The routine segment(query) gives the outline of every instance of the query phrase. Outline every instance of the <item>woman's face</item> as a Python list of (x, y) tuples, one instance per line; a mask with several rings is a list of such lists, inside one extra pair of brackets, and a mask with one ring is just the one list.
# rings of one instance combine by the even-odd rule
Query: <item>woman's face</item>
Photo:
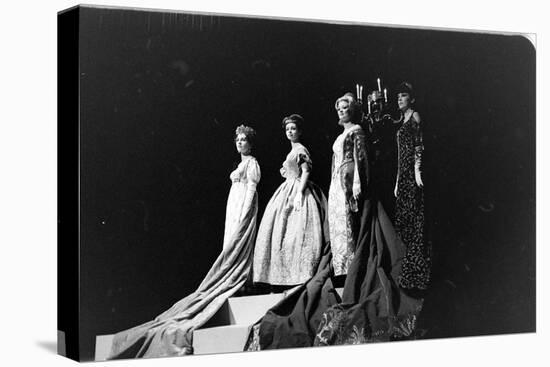
[(287, 138), (292, 142), (298, 142), (301, 135), (301, 133), (297, 126), (294, 122), (287, 122), (285, 126), (285, 130)]
[(340, 123), (345, 123), (350, 121), (351, 119), (351, 112), (349, 102), (345, 101), (346, 100), (342, 100), (340, 101), (339, 101), (336, 108)]
[(408, 93), (402, 92), (404, 93), (398, 93), (397, 95), (398, 107), (401, 111), (405, 111), (409, 108), (410, 108), (412, 103), (412, 99), (409, 93)]
[(238, 152), (245, 155), (250, 154), (251, 148), (251, 146), (246, 136), (246, 135), (241, 133), (240, 135), (239, 133), (235, 139), (236, 147)]

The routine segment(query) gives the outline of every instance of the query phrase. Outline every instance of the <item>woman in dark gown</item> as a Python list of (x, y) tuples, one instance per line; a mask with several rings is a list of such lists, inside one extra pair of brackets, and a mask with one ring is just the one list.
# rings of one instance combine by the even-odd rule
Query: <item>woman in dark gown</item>
[(414, 96), (412, 86), (406, 82), (402, 82), (397, 90), (398, 106), (402, 114), (402, 123), (397, 133), (398, 157), (398, 169), (395, 189), (396, 203), (396, 213), (395, 224), (397, 233), (407, 248), (402, 267), (402, 272), (399, 278), (399, 283), (402, 288), (423, 290), (427, 288), (430, 277), (430, 267), (431, 261), (429, 248), (424, 239), (424, 198), (422, 176), (422, 165), (423, 143), (421, 119), (419, 113), (413, 110)]
[[(369, 184), (363, 187), (357, 201), (357, 210), (360, 214), (358, 234), (353, 259), (348, 268), (342, 298), (337, 294), (333, 281), (334, 275), (330, 249), (325, 249), (322, 262), (316, 275), (308, 282), (295, 291), (270, 310), (255, 328), (248, 344), (248, 350), (272, 349), (321, 345), (354, 344), (375, 341), (384, 341), (414, 337), (416, 322), (422, 307), (422, 300), (408, 295), (398, 285), (397, 279), (401, 271), (402, 262), (405, 252), (405, 246), (399, 239), (390, 220), (377, 196), (377, 189), (369, 176), (376, 175), (377, 168), (372, 156), (367, 150), (368, 169), (361, 173)], [(359, 106), (354, 97), (350, 104), (352, 109), (359, 110)], [(358, 113), (353, 113), (354, 122), (359, 122), (362, 115)], [(369, 140), (367, 136), (364, 141), (359, 143), (369, 145)]]

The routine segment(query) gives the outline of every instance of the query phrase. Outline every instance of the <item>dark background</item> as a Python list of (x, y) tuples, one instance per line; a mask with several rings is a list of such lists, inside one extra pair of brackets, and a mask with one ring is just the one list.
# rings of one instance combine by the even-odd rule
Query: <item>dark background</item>
[[(221, 250), (226, 200), (230, 185), (228, 176), (238, 159), (233, 142), (234, 128), (241, 123), (252, 125), (259, 132), (255, 154), (263, 171), (259, 188), (260, 214), (280, 181), (279, 168), (290, 148), (280, 124), (283, 117), (296, 112), (306, 119), (304, 142), (312, 154), (314, 165), (312, 179), (328, 194), (332, 143), (339, 132), (333, 101), (360, 82), (369, 90), (375, 89), (378, 76), (395, 102), (394, 88), (402, 79), (412, 82), (417, 92), (417, 108), (424, 122), (425, 158), (426, 228), (434, 253), (433, 278), (420, 323), (429, 338), (535, 331), (535, 50), (525, 37), (443, 31), (407, 29), (128, 10), (83, 8), (80, 16), (81, 189), (80, 306), (82, 359), (92, 359), (96, 335), (114, 333), (150, 320), (196, 288)], [(395, 170), (391, 161), (385, 174), (390, 178)], [(386, 193), (394, 189), (390, 179)]]

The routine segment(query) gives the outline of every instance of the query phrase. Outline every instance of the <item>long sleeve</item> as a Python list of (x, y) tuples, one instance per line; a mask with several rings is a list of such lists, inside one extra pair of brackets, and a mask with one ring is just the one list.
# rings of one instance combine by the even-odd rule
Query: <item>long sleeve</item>
[(353, 133), (353, 145), (354, 167), (354, 171), (353, 182), (354, 186), (360, 187), (361, 191), (365, 191), (367, 189), (369, 177), (369, 170), (368, 157), (365, 136), (363, 130), (358, 130)]
[(413, 121), (413, 130), (414, 132), (413, 141), (415, 153), (415, 170), (421, 171), (422, 165), (422, 157), (424, 149), (423, 140), (423, 134), (421, 125), (419, 117)]
[(261, 177), (261, 173), (260, 168), (258, 163), (255, 158), (254, 160), (253, 157), (248, 164), (246, 170), (247, 186), (248, 190), (251, 190), (256, 191), (256, 187), (259, 182)]
[(260, 167), (255, 159), (251, 158), (247, 165), (246, 171), (247, 187), (244, 199), (242, 212), (241, 218), (245, 217), (250, 211), (254, 204), (254, 200), (256, 193), (256, 189), (261, 177)]

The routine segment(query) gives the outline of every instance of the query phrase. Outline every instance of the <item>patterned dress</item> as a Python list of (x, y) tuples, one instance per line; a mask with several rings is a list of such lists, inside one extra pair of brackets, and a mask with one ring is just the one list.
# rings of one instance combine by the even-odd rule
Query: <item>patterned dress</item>
[(412, 116), (402, 124), (397, 133), (398, 153), (398, 177), (396, 207), (396, 217), (395, 221), (396, 231), (407, 248), (405, 257), (403, 261), (401, 274), (399, 278), (399, 284), (404, 288), (411, 288), (426, 289), (429, 282), (431, 262), (429, 249), (424, 240), (424, 200), (423, 189), (417, 186), (415, 179), (415, 155), (421, 155), (423, 148), (422, 133), (420, 124)]
[(331, 182), (329, 190), (328, 215), (330, 238), (333, 257), (332, 261), (335, 275), (347, 274), (348, 268), (353, 259), (358, 231), (359, 208), (352, 192), (354, 184), (360, 185), (363, 195), (366, 191), (368, 174), (368, 165), (364, 133), (360, 125), (355, 125), (338, 136), (333, 145), (333, 157)]
[(286, 157), (281, 172), (286, 179), (275, 192), (267, 205), (259, 227), (254, 253), (253, 270), (253, 281), (277, 285), (294, 285), (301, 284), (308, 280), (315, 274), (320, 260), (322, 247), (328, 236), (322, 232), (326, 226), (326, 198), (320, 189), (310, 181), (306, 184), (301, 207), (294, 210), (294, 199), (301, 185), (300, 181), (303, 167), (311, 171), (312, 163), (308, 150), (302, 144), (297, 144)]

